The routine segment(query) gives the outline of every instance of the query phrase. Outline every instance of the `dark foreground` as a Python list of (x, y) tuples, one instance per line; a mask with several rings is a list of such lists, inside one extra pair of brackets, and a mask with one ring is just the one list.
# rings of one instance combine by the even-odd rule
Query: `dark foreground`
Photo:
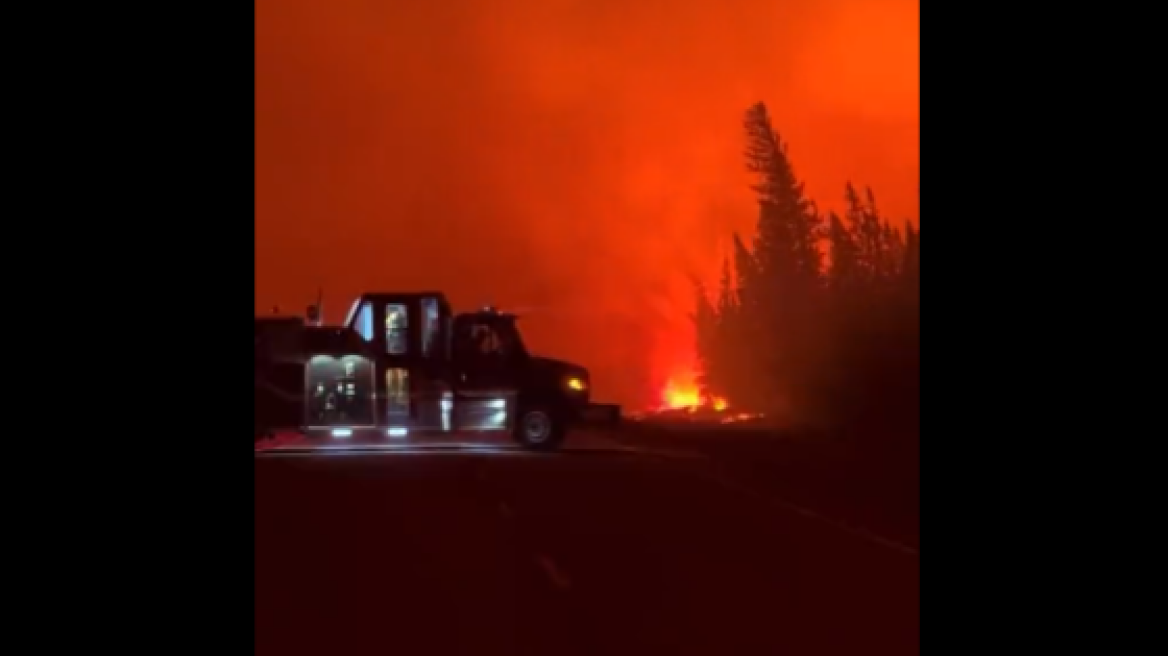
[(919, 558), (806, 515), (712, 474), (709, 461), (607, 453), (551, 455), (395, 455), (257, 458), (255, 463), (256, 655), (465, 654), (597, 655), (698, 654), (919, 654)]
[(812, 439), (778, 431), (754, 430), (717, 431), (697, 430), (656, 430), (646, 427), (631, 427), (619, 435), (622, 442), (648, 448), (663, 448), (700, 453), (724, 476), (775, 497), (810, 508), (848, 525), (886, 537), (920, 551), (920, 496), (919, 447), (915, 452), (892, 454), (882, 451), (866, 453), (856, 447), (821, 439)]

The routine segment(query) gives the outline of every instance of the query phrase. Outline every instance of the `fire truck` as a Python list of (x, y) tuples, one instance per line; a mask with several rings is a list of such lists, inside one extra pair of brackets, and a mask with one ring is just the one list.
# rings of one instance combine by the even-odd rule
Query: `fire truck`
[(519, 331), (516, 316), (491, 307), (455, 315), (442, 292), (365, 293), (354, 302), (343, 326), (320, 326), (318, 305), (310, 307), (308, 320), (297, 317), (257, 317), (255, 353), (255, 439), (277, 431), (298, 430), (314, 440), (408, 440), (411, 436), (474, 433), (507, 433), (524, 448), (542, 451), (557, 450), (570, 427), (584, 423), (618, 423), (620, 406), (592, 403), (589, 371), (581, 365), (529, 353)]

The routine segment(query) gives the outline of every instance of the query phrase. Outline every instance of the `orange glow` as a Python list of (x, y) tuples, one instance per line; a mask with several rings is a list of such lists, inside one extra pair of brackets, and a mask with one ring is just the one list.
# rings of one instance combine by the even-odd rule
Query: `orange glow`
[(694, 277), (715, 282), (733, 231), (750, 240), (757, 215), (743, 161), (742, 113), (754, 102), (766, 101), (809, 193), (823, 210), (840, 208), (845, 181), (872, 186), (884, 211), (916, 221), (919, 213), (919, 0), (677, 0), (668, 4), (565, 0), (528, 0), (391, 3), (366, 0), (255, 0), (255, 309), (302, 308), (324, 290), (324, 322), (341, 322), (354, 296), (364, 291), (441, 289), (459, 311), (483, 306), (537, 307), (521, 325), (531, 351), (587, 366), (594, 400), (640, 407), (699, 401), (692, 372)]

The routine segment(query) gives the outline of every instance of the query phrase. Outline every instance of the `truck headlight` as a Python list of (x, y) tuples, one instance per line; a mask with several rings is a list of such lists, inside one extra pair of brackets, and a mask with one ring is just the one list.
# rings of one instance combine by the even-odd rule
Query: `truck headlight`
[(568, 377), (565, 384), (570, 390), (577, 391), (583, 391), (587, 389), (587, 385), (585, 381), (578, 377)]

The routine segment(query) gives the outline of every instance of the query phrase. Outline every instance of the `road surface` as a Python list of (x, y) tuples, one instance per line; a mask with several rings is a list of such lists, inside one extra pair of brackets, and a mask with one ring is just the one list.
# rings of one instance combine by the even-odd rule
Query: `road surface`
[(888, 458), (881, 464), (878, 456), (860, 454), (855, 448), (769, 431), (683, 431), (678, 432), (664, 431), (624, 431), (620, 438), (624, 444), (699, 453), (719, 468), (722, 475), (770, 495), (807, 507), (855, 527), (889, 538), (919, 551), (920, 526), (919, 452)]
[(547, 456), (520, 453), (257, 455), (255, 463), (255, 623), (257, 656), (397, 654), (554, 655), (919, 654), (919, 555), (841, 527), (719, 476), (702, 458), (666, 457), (602, 449)]

